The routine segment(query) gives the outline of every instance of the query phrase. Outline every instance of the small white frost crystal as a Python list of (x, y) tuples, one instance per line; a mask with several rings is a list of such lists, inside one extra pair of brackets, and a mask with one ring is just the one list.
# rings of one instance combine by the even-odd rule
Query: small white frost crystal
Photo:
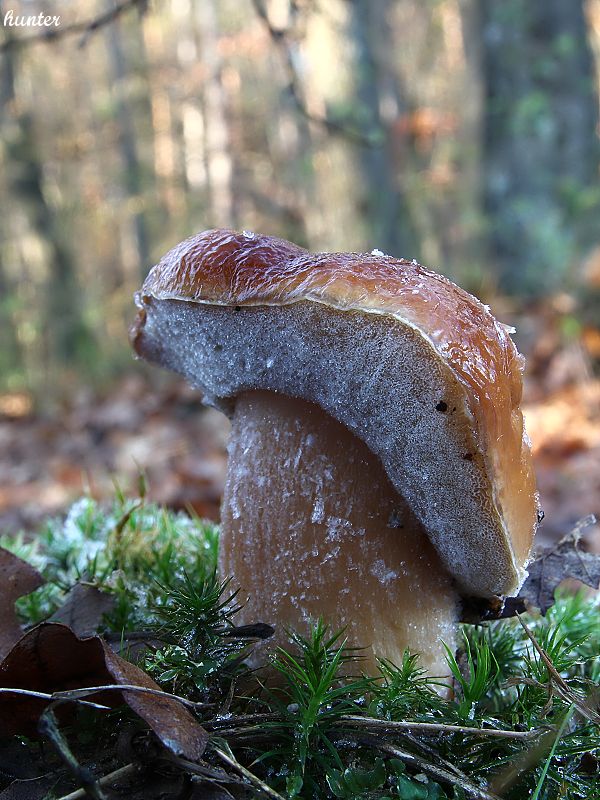
[(388, 567), (383, 559), (379, 559), (372, 564), (370, 570), (371, 574), (375, 577), (385, 586), (386, 586), (399, 577), (398, 573)]
[(252, 231), (248, 230), (243, 230), (243, 235), (245, 239), (252, 240), (255, 236), (255, 235)]
[(324, 520), (324, 502), (322, 497), (318, 497), (315, 502), (313, 507), (313, 511), (311, 517), (311, 522), (316, 523), (322, 523)]
[[(276, 626), (275, 640), (264, 644), (267, 649), (283, 642), (286, 625), (308, 635), (311, 622), (324, 616), (335, 631), (345, 626), (350, 643), (367, 648), (366, 659), (377, 655), (399, 663), (406, 646), (419, 651), (433, 674), (442, 674), (445, 664), (438, 633), (455, 623), (454, 589), (427, 538), (390, 484), (382, 467), (364, 443), (313, 405), (275, 393), (257, 392), (239, 397), (232, 423), (229, 471), (223, 501), (220, 566), (222, 576), (233, 575), (248, 600), (240, 614), (240, 624), (262, 621)], [(387, 523), (393, 511), (401, 508), (405, 528), (391, 530)], [(260, 651), (256, 649), (252, 664), (261, 664)], [(444, 639), (452, 646), (452, 634)]]
[(385, 253), (379, 249), (375, 248), (371, 251), (371, 255), (381, 257), (385, 256)]

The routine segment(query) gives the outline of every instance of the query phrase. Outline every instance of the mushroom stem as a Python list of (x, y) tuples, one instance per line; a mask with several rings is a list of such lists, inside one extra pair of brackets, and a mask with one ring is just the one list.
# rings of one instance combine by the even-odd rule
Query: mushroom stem
[(442, 643), (455, 647), (459, 597), (451, 579), (423, 529), (404, 500), (391, 485), (379, 460), (360, 439), (314, 404), (271, 392), (255, 391), (240, 394), (236, 399), (222, 512), (220, 571), (223, 576), (232, 575), (248, 602), (240, 613), (241, 624), (262, 621), (276, 626), (276, 644), (284, 642), (286, 626), (306, 635), (312, 622), (322, 616), (333, 632), (345, 626), (349, 645), (365, 647), (363, 669), (374, 673), (376, 655), (400, 664), (405, 647), (421, 654), (421, 663), (431, 675), (448, 675)]

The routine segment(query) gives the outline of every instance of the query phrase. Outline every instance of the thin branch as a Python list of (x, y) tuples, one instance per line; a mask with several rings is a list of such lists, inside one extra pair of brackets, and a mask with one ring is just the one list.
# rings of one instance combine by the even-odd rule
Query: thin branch
[(264, 794), (272, 800), (285, 800), (280, 794), (271, 788), (237, 761), (232, 754), (225, 751), (215, 746), (212, 747), (213, 752), (234, 770), (244, 777), (259, 791)]
[(240, 777), (231, 775), (221, 768), (210, 765), (203, 761), (197, 762), (193, 762), (179, 756), (169, 753), (167, 756), (169, 762), (174, 764), (183, 770), (215, 783), (223, 784), (226, 783), (238, 786), (247, 786), (246, 782)]
[(253, 5), (256, 13), (265, 26), (276, 48), (281, 54), (288, 80), (287, 90), (297, 110), (309, 121), (317, 124), (332, 133), (350, 140), (357, 144), (371, 148), (376, 148), (381, 146), (379, 131), (365, 132), (324, 115), (316, 115), (308, 109), (304, 100), (301, 83), (294, 61), (289, 41), (290, 30), (286, 28), (276, 28), (272, 23), (262, 0), (252, 0)]
[(121, 684), (106, 685), (80, 688), (71, 690), (58, 691), (49, 696), (51, 700), (69, 700), (94, 694), (106, 691), (135, 692), (147, 694), (162, 697), (166, 697), (179, 702), (183, 705), (196, 710), (211, 707), (213, 705), (194, 701), (160, 690), (137, 685)]
[[(20, 695), (32, 698), (45, 699), (43, 700), (53, 701), (57, 699), (57, 695), (30, 690), (17, 688), (8, 688), (2, 687), (0, 689), (0, 693)], [(81, 699), (77, 697), (65, 697), (60, 699), (70, 700), (86, 706), (101, 710), (110, 710), (108, 706)]]
[(42, 715), (38, 723), (38, 730), (40, 734), (47, 738), (65, 764), (70, 770), (79, 784), (83, 787), (84, 794), (96, 800), (107, 800), (106, 796), (94, 775), (89, 768), (79, 764), (68, 743), (59, 728), (54, 714), (50, 706)]
[(429, 733), (433, 734), (446, 733), (450, 734), (457, 733), (475, 736), (501, 738), (517, 740), (529, 740), (541, 735), (543, 731), (538, 730), (524, 731), (519, 731), (479, 728), (438, 723), (402, 721), (391, 721), (372, 718), (348, 715), (340, 718), (339, 723), (353, 727), (376, 730), (399, 731), (409, 731), (415, 733)]
[(499, 796), (491, 793), (471, 782), (465, 774), (457, 770), (455, 774), (430, 763), (408, 751), (404, 750), (389, 742), (382, 740), (378, 737), (367, 735), (362, 735), (355, 738), (359, 744), (363, 744), (400, 759), (405, 762), (410, 764), (431, 777), (462, 788), (466, 795), (474, 800), (500, 800)]
[[(343, 715), (335, 722), (335, 727), (350, 727), (391, 731), (406, 731), (415, 733), (434, 734), (444, 733), (449, 734), (459, 733), (465, 735), (501, 738), (517, 740), (528, 740), (533, 739), (542, 734), (542, 730), (518, 731), (462, 726), (438, 723), (382, 720), (374, 718), (351, 715)], [(257, 714), (251, 715), (212, 720), (204, 724), (207, 730), (218, 731), (220, 735), (234, 735), (241, 729), (245, 731), (260, 729), (260, 723), (267, 722), (282, 722), (283, 718), (277, 714)]]
[(41, 43), (53, 42), (73, 35), (82, 34), (82, 38), (79, 44), (80, 48), (86, 44), (90, 36), (113, 22), (130, 9), (137, 8), (141, 15), (146, 9), (149, 0), (120, 0), (113, 8), (91, 19), (62, 26), (58, 28), (44, 28), (38, 33), (34, 35), (18, 37), (10, 36), (0, 46), (0, 53), (15, 48), (20, 48)]
[[(131, 763), (105, 775), (97, 780), (97, 786), (104, 787), (115, 784), (125, 778), (135, 775), (139, 769), (138, 765)], [(86, 797), (86, 793), (85, 789), (81, 788), (59, 798), (57, 800), (82, 800)]]
[(237, 729), (246, 725), (255, 726), (263, 722), (278, 722), (283, 720), (282, 715), (275, 713), (264, 713), (260, 714), (255, 714), (235, 716), (231, 716), (222, 719), (216, 718), (206, 722), (206, 729), (219, 732), (223, 729)]

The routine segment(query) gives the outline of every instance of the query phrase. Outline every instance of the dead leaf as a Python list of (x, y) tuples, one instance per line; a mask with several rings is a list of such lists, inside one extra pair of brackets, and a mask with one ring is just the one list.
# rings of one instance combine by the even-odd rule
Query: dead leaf
[(84, 583), (77, 583), (66, 595), (63, 605), (51, 616), (49, 621), (65, 624), (80, 638), (91, 636), (96, 633), (104, 615), (112, 610), (115, 604), (114, 595), (103, 592), (93, 585)]
[(0, 660), (6, 655), (23, 634), (23, 631), (17, 617), (14, 606), (17, 599), (32, 592), (44, 583), (42, 576), (29, 564), (6, 549), (0, 548)]
[[(124, 691), (123, 696), (129, 707), (147, 722), (165, 747), (175, 754), (196, 762), (204, 751), (209, 736), (184, 706), (170, 697), (149, 695)], [(161, 689), (147, 674), (137, 667), (114, 653), (106, 643), (102, 642), (106, 666), (115, 683), (141, 686), (152, 689)]]
[(575, 579), (594, 589), (600, 589), (600, 554), (590, 553), (580, 549), (579, 544), (584, 531), (598, 522), (593, 514), (578, 522), (574, 529), (555, 545), (539, 554), (528, 566), (528, 576), (517, 597), (495, 598), (463, 597), (460, 621), (475, 625), (482, 621), (516, 616), (533, 608), (539, 609), (543, 615), (554, 603), (554, 592), (562, 582), (569, 579)]
[(600, 588), (600, 554), (589, 553), (580, 549), (579, 544), (583, 530), (596, 523), (595, 517), (590, 515), (579, 522), (573, 530), (553, 547), (545, 551), (528, 566), (529, 575), (520, 592), (517, 600), (522, 600), (527, 605), (537, 607), (544, 615), (554, 602), (554, 591), (565, 579), (575, 579), (595, 589)]
[[(80, 639), (66, 626), (56, 623), (42, 623), (22, 637), (0, 665), (0, 686), (50, 693), (86, 687), (125, 684), (160, 690), (159, 686), (141, 669), (118, 656), (98, 637)], [(209, 735), (181, 703), (171, 697), (124, 691), (122, 700), (150, 726), (164, 746), (174, 753), (191, 761), (197, 761), (204, 751)], [(38, 737), (37, 726), (40, 715), (48, 704), (46, 700), (17, 695), (0, 693), (0, 737), (21, 734)], [(106, 692), (93, 696), (93, 700), (110, 705), (119, 704), (119, 693)]]

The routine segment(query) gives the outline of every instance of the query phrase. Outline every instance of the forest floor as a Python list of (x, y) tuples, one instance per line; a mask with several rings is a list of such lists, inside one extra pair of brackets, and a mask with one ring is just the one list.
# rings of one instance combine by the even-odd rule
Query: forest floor
[[(0, 395), (0, 533), (34, 530), (45, 517), (63, 512), (75, 498), (86, 492), (101, 500), (113, 496), (115, 481), (125, 490), (135, 493), (140, 469), (146, 475), (150, 499), (174, 509), (192, 509), (201, 516), (217, 521), (226, 468), (226, 446), (229, 424), (222, 414), (202, 408), (198, 394), (177, 379), (156, 388), (142, 372), (121, 381), (101, 395), (82, 388), (54, 413), (36, 413), (30, 398), (24, 394)], [(579, 520), (593, 513), (600, 518), (600, 380), (593, 373), (591, 356), (579, 340), (561, 344), (554, 325), (543, 325), (536, 319), (531, 336), (536, 346), (525, 349), (528, 357), (524, 407), (527, 430), (532, 441), (541, 503), (546, 516), (539, 532), (539, 544), (546, 545), (568, 532)], [(586, 528), (585, 537), (592, 548), (600, 553), (600, 525)], [(526, 318), (519, 327), (528, 331)]]

